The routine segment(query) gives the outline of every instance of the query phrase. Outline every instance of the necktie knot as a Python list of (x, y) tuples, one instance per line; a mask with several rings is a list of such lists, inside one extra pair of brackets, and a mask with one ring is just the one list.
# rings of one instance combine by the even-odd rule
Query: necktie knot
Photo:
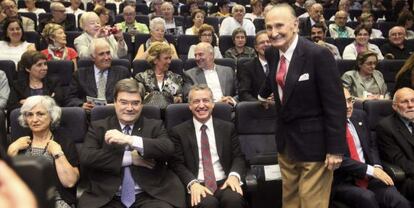
[(131, 128), (130, 125), (126, 125), (123, 129), (124, 134), (128, 134), (129, 136)]
[(207, 127), (204, 123), (200, 128), (201, 131), (206, 132), (204, 131), (208, 128)]

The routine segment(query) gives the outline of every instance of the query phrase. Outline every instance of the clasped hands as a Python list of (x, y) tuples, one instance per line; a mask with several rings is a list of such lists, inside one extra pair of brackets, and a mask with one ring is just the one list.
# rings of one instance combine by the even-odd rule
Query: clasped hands
[[(193, 183), (190, 188), (191, 200), (191, 206), (193, 207), (197, 205), (202, 201), (200, 200), (208, 195), (206, 194), (214, 195), (209, 189), (199, 183)], [(222, 190), (229, 187), (234, 191), (240, 194), (241, 195), (243, 195), (243, 191), (242, 191), (238, 177), (232, 175), (227, 178), (227, 179), (224, 184), (219, 188), (222, 189)]]

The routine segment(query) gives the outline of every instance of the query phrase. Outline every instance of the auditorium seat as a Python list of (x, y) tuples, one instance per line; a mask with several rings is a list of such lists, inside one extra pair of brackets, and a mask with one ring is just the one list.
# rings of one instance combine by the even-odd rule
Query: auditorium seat
[(377, 27), (382, 33), (385, 38), (388, 38), (388, 33), (391, 28), (397, 25), (397, 23), (396, 22), (392, 22), (382, 21), (377, 23)]
[(383, 38), (373, 38), (375, 39), (371, 39), (368, 41), (372, 44), (374, 44), (377, 45), (380, 49), (382, 45), (388, 42), (388, 40)]
[(337, 67), (339, 71), (341, 77), (346, 71), (352, 70), (355, 70), (356, 68), (355, 69), (356, 61), (354, 60), (346, 60), (338, 59), (340, 60), (336, 60)]
[[(219, 46), (221, 54), (224, 56), (226, 50), (234, 46), (233, 40), (231, 35), (222, 35), (224, 36), (219, 36)], [(248, 46), (254, 48), (254, 44), (255, 36), (247, 36), (246, 42), (246, 46)]]
[[(109, 116), (115, 115), (115, 109), (113, 105), (109, 105), (105, 106), (97, 106), (92, 109), (91, 114), (91, 121), (95, 121), (98, 120), (103, 119)], [(141, 114), (141, 116), (152, 119), (160, 119), (161, 115), (160, 108), (156, 106), (150, 105), (144, 105)]]
[(342, 57), (343, 52), (345, 47), (354, 41), (354, 38), (338, 38), (336, 39), (335, 40), (335, 44), (338, 48), (339, 51)]
[[(122, 66), (130, 70), (131, 69), (131, 65), (129, 61), (130, 60), (124, 59), (112, 59), (112, 61), (111, 65), (114, 66)], [(78, 68), (85, 67), (93, 66), (94, 62), (92, 60), (88, 59), (81, 59), (77, 61), (78, 67)]]
[[(220, 65), (226, 66), (230, 67), (235, 70), (236, 64), (234, 59), (228, 58), (224, 58), (220, 59), (214, 59), (215, 64)], [(187, 59), (184, 63), (184, 71), (192, 68), (197, 66), (195, 59)]]
[[(145, 60), (134, 60), (132, 64), (133, 65), (132, 76), (133, 78), (138, 73), (143, 72), (148, 69), (152, 69), (152, 67), (150, 63), (149, 63)], [(179, 59), (172, 59), (169, 68), (169, 70), (177, 74), (182, 75), (183, 73), (183, 62)]]
[(76, 50), (75, 46), (74, 45), (74, 39), (78, 37), (78, 36), (82, 34), (82, 32), (80, 31), (65, 31), (67, 43), (67, 47), (70, 47)]
[(72, 78), (72, 76), (74, 69), (74, 65), (73, 61), (67, 60), (52, 60), (47, 62), (48, 70), (48, 76), (55, 76), (59, 77), (60, 82), (62, 86), (69, 86)]
[(405, 60), (395, 60), (386, 59), (379, 61), (379, 62), (377, 66), (377, 70), (381, 71), (384, 77), (385, 82), (387, 85), (387, 87), (388, 91), (392, 93), (394, 91), (395, 83), (395, 77), (397, 73), (401, 68), (404, 64)]
[(199, 43), (199, 39), (197, 35), (179, 35), (177, 39), (177, 48), (176, 48), (178, 56), (181, 58), (183, 56), (185, 61), (187, 59), (189, 50), (191, 46)]
[(33, 20), (35, 27), (35, 31), (37, 31), (38, 21), (37, 15), (35, 13), (27, 12), (18, 12), (19, 15), (29, 18), (32, 20)]
[(265, 30), (265, 24), (264, 19), (260, 18), (257, 18), (253, 20), (253, 23), (256, 29), (256, 32), (258, 32), (262, 30)]
[(4, 71), (8, 80), (10, 86), (12, 85), (12, 81), (16, 79), (17, 77), (17, 75), (16, 66), (14, 62), (10, 60), (0, 60), (0, 70)]

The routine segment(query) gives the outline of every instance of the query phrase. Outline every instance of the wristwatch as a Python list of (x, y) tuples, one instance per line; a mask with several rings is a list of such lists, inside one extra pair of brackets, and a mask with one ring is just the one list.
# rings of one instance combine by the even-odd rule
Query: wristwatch
[(54, 159), (57, 159), (64, 155), (64, 151), (63, 153), (62, 151), (58, 153), (54, 155), (53, 154)]

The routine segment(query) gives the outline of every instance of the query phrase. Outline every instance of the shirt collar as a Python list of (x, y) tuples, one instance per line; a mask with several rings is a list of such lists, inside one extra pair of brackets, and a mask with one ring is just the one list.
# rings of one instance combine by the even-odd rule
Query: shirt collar
[[(102, 70), (98, 69), (95, 64), (94, 66), (94, 70), (95, 76), (99, 76), (99, 75)], [(108, 70), (106, 70), (103, 72), (105, 77), (106, 76), (108, 75)]]
[(283, 55), (288, 62), (290, 62), (293, 55), (293, 53), (296, 47), (298, 42), (298, 38), (299, 38), (297, 34), (296, 33), (294, 39), (292, 43), (286, 51), (287, 52), (282, 52), (280, 49), (279, 52), (280, 58)]
[[(126, 125), (121, 123), (122, 122), (118, 121), (120, 125), (121, 129), (122, 133), (123, 132)], [(134, 124), (130, 124), (129, 127), (130, 125), (130, 134), (132, 134), (132, 129), (133, 131)]]
[(204, 123), (199, 122), (198, 120), (193, 117), (193, 121), (196, 132), (200, 131), (201, 127), (203, 124), (207, 126), (207, 130), (208, 129), (212, 130), (213, 128), (213, 121), (212, 116)]

